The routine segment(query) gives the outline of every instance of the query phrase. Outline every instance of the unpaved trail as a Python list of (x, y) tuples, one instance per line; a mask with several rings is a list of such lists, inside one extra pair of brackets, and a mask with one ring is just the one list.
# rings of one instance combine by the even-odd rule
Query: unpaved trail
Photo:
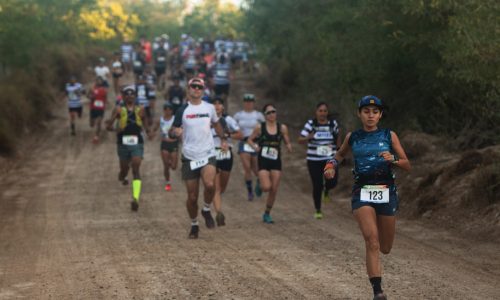
[[(118, 164), (114, 135), (108, 132), (100, 145), (91, 144), (91, 131), (87, 124), (88, 109), (78, 124), (76, 137), (69, 136), (65, 109), (61, 108), (50, 125), (50, 130), (32, 141), (23, 160), (0, 177), (0, 299), (320, 299), (371, 299), (371, 289), (365, 272), (364, 259), (364, 243), (349, 210), (349, 198), (336, 199), (324, 207), (325, 219), (319, 221), (312, 218), (313, 210), (308, 188), (309, 182), (302, 148), (296, 145), (294, 154), (284, 155), (284, 175), (273, 214), (276, 224), (267, 226), (260, 221), (265, 202), (261, 198), (249, 203), (245, 198), (242, 170), (236, 157), (229, 189), (223, 196), (223, 206), (228, 226), (209, 230), (202, 226), (199, 240), (186, 239), (190, 225), (185, 206), (186, 195), (178, 170), (173, 174), (173, 192), (164, 192), (158, 140), (147, 142), (142, 168), (143, 192), (139, 213), (130, 212), (130, 186), (124, 187), (117, 180)], [(444, 230), (404, 220), (399, 222), (393, 253), (383, 258), (383, 286), (390, 299), (500, 299), (500, 245), (486, 243), (473, 244)], [(233, 95), (241, 95), (250, 81), (239, 78), (233, 86)], [(237, 102), (230, 105), (232, 114), (239, 107)]]

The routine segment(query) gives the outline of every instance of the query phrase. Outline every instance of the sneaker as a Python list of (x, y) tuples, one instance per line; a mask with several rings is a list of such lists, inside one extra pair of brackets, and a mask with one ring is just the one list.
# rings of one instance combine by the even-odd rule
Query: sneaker
[(259, 181), (256, 182), (255, 190), (255, 194), (257, 197), (261, 197), (262, 195), (262, 189), (261, 189)]
[(379, 293), (375, 295), (373, 299), (374, 300), (387, 300), (387, 298), (384, 293)]
[(225, 224), (225, 217), (223, 213), (222, 212), (218, 212), (216, 216), (216, 220), (217, 226), (224, 226)]
[(210, 211), (203, 211), (202, 209), (201, 213), (205, 220), (205, 223), (207, 228), (211, 229), (215, 227), (215, 222), (212, 216)]
[(191, 228), (190, 232), (188, 236), (189, 239), (197, 239), (198, 237), (199, 230), (199, 226), (197, 225), (192, 225)]
[(272, 219), (271, 215), (267, 213), (264, 213), (263, 216), (263, 222), (268, 224), (272, 224), (275, 222)]
[(248, 201), (253, 201), (254, 197), (253, 193), (251, 192), (249, 192), (248, 195)]
[(132, 199), (131, 206), (131, 210), (136, 212), (137, 211), (138, 211), (139, 204), (138, 203), (135, 199), (133, 201)]
[(314, 218), (318, 220), (322, 219), (323, 217), (323, 216), (322, 212), (317, 212), (314, 214)]
[(165, 191), (171, 191), (171, 183), (170, 185), (169, 183), (165, 185)]
[(122, 182), (122, 185), (128, 185), (128, 183), (129, 183), (127, 178), (125, 177), (121, 177), (119, 172), (118, 176), (118, 180)]
[(322, 196), (322, 202), (325, 203), (329, 203), (330, 201), (330, 199), (328, 191), (324, 190), (326, 191), (323, 191)]

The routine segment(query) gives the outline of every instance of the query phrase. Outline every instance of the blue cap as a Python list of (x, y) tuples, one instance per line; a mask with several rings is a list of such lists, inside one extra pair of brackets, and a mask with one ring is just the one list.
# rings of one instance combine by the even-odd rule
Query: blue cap
[(358, 107), (359, 109), (366, 106), (373, 105), (378, 107), (383, 110), (384, 106), (381, 100), (375, 96), (371, 95), (367, 95), (362, 98), (361, 99), (358, 104)]

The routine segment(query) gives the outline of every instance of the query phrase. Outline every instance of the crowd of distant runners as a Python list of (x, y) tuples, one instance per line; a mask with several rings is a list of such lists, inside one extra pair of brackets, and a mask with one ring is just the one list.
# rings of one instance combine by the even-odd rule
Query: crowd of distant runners
[[(271, 212), (275, 202), (281, 178), (283, 151), (293, 152), (289, 128), (279, 120), (276, 105), (267, 102), (261, 109), (256, 109), (256, 96), (249, 91), (242, 96), (242, 110), (230, 115), (227, 102), (238, 100), (231, 96), (231, 83), (237, 72), (253, 72), (255, 48), (247, 42), (220, 38), (213, 41), (182, 34), (178, 43), (173, 44), (166, 33), (149, 41), (145, 36), (135, 43), (125, 41), (109, 61), (101, 56), (94, 69), (95, 78), (91, 84), (84, 85), (73, 75), (64, 87), (70, 118), (70, 135), (77, 136), (76, 119), (82, 117), (84, 95), (89, 101), (90, 126), (95, 129), (91, 142), (98, 145), (101, 141), (102, 127), (115, 132), (119, 165), (118, 181), (124, 185), (129, 185), (130, 168), (132, 192), (130, 207), (135, 212), (139, 210), (142, 184), (140, 170), (146, 140), (158, 137), (160, 141), (159, 158), (163, 162), (164, 189), (166, 193), (179, 186), (171, 179), (171, 173), (179, 168), (187, 193), (187, 209), (190, 221), (189, 238), (196, 239), (199, 235), (198, 211), (209, 229), (227, 224), (222, 207), (222, 196), (228, 185), (235, 156), (239, 158), (244, 171), (244, 187), (247, 201), (252, 201), (267, 192), (262, 221), (267, 224), (274, 224)], [(315, 219), (323, 219), (322, 203), (328, 202), (338, 181), (339, 166), (350, 151), (354, 161), (354, 182), (352, 190), (352, 212), (359, 225), (366, 244), (366, 266), (375, 299), (387, 299), (381, 287), (381, 269), (379, 253), (389, 254), (394, 239), (398, 197), (393, 168), (409, 171), (411, 167), (397, 136), (393, 131), (378, 127), (385, 108), (381, 99), (370, 95), (361, 98), (356, 105), (361, 125), (360, 129), (347, 133), (343, 140), (339, 122), (331, 117), (330, 105), (326, 101), (317, 103), (312, 118), (306, 121), (299, 135), (298, 143), (307, 145), (306, 158), (308, 171), (312, 184), (312, 195)], [(200, 210), (198, 204), (200, 180), (203, 186), (203, 203)], [(156, 101), (161, 103), (158, 110)], [(105, 113), (110, 115), (104, 120)]]

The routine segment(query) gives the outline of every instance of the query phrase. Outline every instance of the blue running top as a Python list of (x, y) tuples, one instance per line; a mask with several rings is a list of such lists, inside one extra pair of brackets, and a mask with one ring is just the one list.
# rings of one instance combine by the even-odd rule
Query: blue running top
[(367, 132), (361, 129), (352, 132), (348, 143), (351, 147), (354, 159), (354, 172), (355, 185), (385, 184), (390, 185), (394, 183), (394, 176), (392, 170), (392, 164), (384, 160), (380, 155), (381, 152), (386, 151), (392, 152), (392, 146), (391, 131), (388, 129), (378, 129), (372, 132)]

